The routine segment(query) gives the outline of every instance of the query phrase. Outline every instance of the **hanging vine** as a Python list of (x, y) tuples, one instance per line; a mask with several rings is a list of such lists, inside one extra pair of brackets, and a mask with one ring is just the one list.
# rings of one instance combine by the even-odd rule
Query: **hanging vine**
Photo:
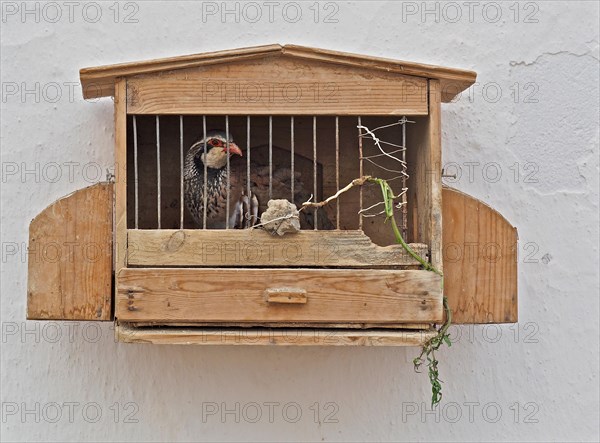
[[(431, 403), (432, 407), (436, 405), (441, 401), (442, 395), (442, 390), (441, 381), (439, 377), (438, 362), (435, 353), (440, 347), (444, 343), (451, 347), (451, 343), (448, 332), (452, 319), (452, 314), (447, 299), (444, 295), (443, 300), (443, 306), (446, 319), (442, 326), (437, 330), (437, 335), (425, 343), (422, 348), (421, 354), (413, 360), (415, 371), (419, 372), (421, 365), (427, 362), (429, 378), (432, 388), (432, 396)], [(434, 272), (442, 277), (442, 292), (443, 290), (443, 274), (436, 268), (413, 251), (403, 238), (396, 223), (393, 212), (395, 195), (389, 185), (384, 179), (370, 178), (368, 181), (377, 183), (380, 185), (385, 206), (386, 221), (390, 222), (397, 242), (402, 245), (405, 250), (422, 265), (424, 269), (429, 271)]]
[[(390, 223), (396, 240), (412, 257), (420, 263), (425, 270), (436, 273), (442, 277), (442, 291), (443, 289), (443, 274), (430, 263), (418, 255), (405, 241), (397, 225), (394, 215), (394, 199), (397, 198), (386, 180), (368, 176), (364, 176), (354, 180), (335, 194), (321, 202), (305, 202), (300, 210), (311, 207), (321, 207), (337, 199), (340, 195), (356, 186), (362, 186), (368, 182), (379, 185), (381, 189), (384, 207), (385, 221)], [(423, 345), (420, 355), (413, 360), (414, 370), (419, 373), (422, 365), (426, 363), (432, 390), (431, 406), (436, 406), (442, 399), (442, 382), (439, 377), (438, 362), (435, 353), (443, 344), (451, 347), (451, 341), (448, 332), (452, 319), (452, 313), (445, 295), (442, 302), (445, 315), (445, 321), (437, 330), (437, 334)]]

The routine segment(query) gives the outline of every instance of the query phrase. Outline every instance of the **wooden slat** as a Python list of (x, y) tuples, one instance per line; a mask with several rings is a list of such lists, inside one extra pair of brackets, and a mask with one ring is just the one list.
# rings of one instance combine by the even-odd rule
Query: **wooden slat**
[(427, 170), (426, 179), (430, 201), (430, 218), (427, 224), (429, 231), (430, 261), (435, 268), (443, 273), (442, 246), (443, 236), (442, 225), (442, 192), (441, 169), (442, 156), (441, 135), (441, 95), (442, 87), (440, 81), (433, 79), (429, 81), (429, 120), (428, 131), (429, 147), (426, 160)]
[(268, 345), (291, 346), (420, 346), (436, 335), (436, 331), (426, 330), (421, 331), (409, 330), (372, 330), (368, 331), (317, 329), (288, 329), (238, 328), (137, 328), (123, 323), (115, 324), (115, 334), (118, 341), (126, 343), (167, 344), (222, 345)]
[(476, 79), (476, 73), (472, 71), (427, 64), (403, 61), (393, 59), (369, 56), (317, 48), (306, 47), (295, 45), (285, 45), (282, 49), (283, 55), (338, 64), (345, 66), (358, 66), (375, 70), (380, 70), (425, 78), (436, 79), (440, 81), (443, 102), (450, 102), (458, 94), (474, 83)]
[(430, 245), (430, 262), (441, 271), (442, 267), (441, 253), (442, 241), (442, 229), (441, 162), (441, 106), (439, 88), (439, 82), (435, 80), (429, 80), (429, 116), (417, 120), (418, 124), (416, 128), (409, 127), (407, 134), (407, 155), (408, 163), (415, 170), (407, 182), (408, 187), (409, 223), (409, 236), (413, 241)]
[(472, 71), (398, 60), (292, 45), (283, 46), (276, 44), (269, 45), (158, 59), (138, 62), (126, 63), (81, 69), (80, 76), (85, 99), (114, 95), (115, 78), (126, 77), (140, 74), (155, 73), (230, 62), (267, 56), (279, 55), (298, 60), (311, 60), (349, 67), (359, 67), (367, 69), (372, 72), (388, 72), (415, 76), (419, 77), (439, 79), (444, 90), (443, 97), (444, 102), (450, 101), (459, 93), (475, 82), (476, 73)]
[[(258, 267), (275, 266), (279, 267), (306, 266), (365, 267), (419, 266), (418, 262), (408, 255), (400, 245), (381, 246), (375, 245), (362, 231), (317, 231), (307, 230), (281, 237), (273, 236), (262, 230), (209, 230), (188, 229), (184, 230), (128, 230), (128, 266), (154, 267), (159, 266), (223, 266)], [(413, 249), (422, 256), (427, 255), (427, 244), (412, 244)]]
[(84, 68), (80, 70), (80, 77), (84, 99), (97, 98), (107, 96), (114, 96), (116, 78), (135, 75), (161, 72), (229, 62), (254, 58), (282, 50), (281, 45), (275, 44), (230, 50), (202, 53), (142, 61), (101, 66), (97, 67)]
[(126, 105), (126, 79), (119, 79), (115, 87), (114, 108), (115, 130), (115, 261), (114, 268), (116, 272), (126, 265), (127, 247), (127, 155)]
[(38, 215), (31, 223), (29, 234), (27, 318), (33, 320), (37, 319), (52, 320), (111, 320), (112, 283), (112, 218), (113, 184), (102, 183), (78, 191), (55, 202)]
[[(396, 329), (423, 330), (429, 329), (431, 325), (428, 323), (321, 323), (291, 322), (252, 322), (252, 324), (237, 322), (219, 322), (218, 328), (241, 328), (248, 329), (253, 327), (286, 328), (308, 328), (312, 329), (317, 328), (360, 329), (373, 329), (377, 328)], [(169, 322), (168, 327), (214, 327), (215, 323), (201, 322)], [(136, 322), (131, 324), (136, 327), (159, 327), (164, 325), (160, 322)]]
[(458, 324), (487, 323), (511, 323), (518, 321), (517, 284), (517, 230), (502, 215), (482, 202), (468, 195), (453, 189), (445, 188), (443, 191), (444, 291), (453, 312), (453, 322)]
[(356, 66), (343, 66), (311, 60), (303, 60), (286, 57), (272, 56), (233, 62), (155, 74), (128, 77), (128, 114), (161, 114), (268, 115), (278, 114), (283, 115), (423, 115), (427, 114), (427, 79), (382, 71), (375, 71)]
[[(442, 317), (441, 300), (441, 278), (429, 271), (354, 270), (318, 269), (274, 269), (214, 268), (201, 269), (179, 268), (172, 269), (138, 268), (125, 268), (119, 272), (117, 294), (117, 316), (121, 321), (158, 322), (290, 322), (415, 323), (427, 323), (439, 321)], [(304, 289), (308, 300), (306, 304), (293, 304), (271, 305), (265, 301), (264, 293), (267, 288), (293, 287)]]

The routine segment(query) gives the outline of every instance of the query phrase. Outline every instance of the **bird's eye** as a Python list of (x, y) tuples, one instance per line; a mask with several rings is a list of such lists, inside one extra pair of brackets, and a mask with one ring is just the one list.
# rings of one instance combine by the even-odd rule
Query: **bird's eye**
[(223, 145), (222, 144), (220, 140), (216, 139), (212, 139), (210, 142), (211, 146), (215, 147), (219, 147)]

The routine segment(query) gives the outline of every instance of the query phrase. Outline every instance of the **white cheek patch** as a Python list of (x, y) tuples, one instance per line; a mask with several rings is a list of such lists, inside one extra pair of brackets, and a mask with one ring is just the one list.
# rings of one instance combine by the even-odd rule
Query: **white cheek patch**
[(227, 161), (227, 156), (225, 152), (223, 152), (222, 148), (218, 147), (212, 147), (206, 155), (202, 153), (202, 161), (209, 167), (215, 169), (221, 169), (226, 165)]

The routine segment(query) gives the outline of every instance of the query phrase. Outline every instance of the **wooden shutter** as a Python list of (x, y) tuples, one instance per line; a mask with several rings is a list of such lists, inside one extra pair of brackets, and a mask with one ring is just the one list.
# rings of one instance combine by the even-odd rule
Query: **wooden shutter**
[(100, 183), (73, 193), (56, 201), (39, 214), (30, 224), (29, 243), (27, 318), (33, 320), (112, 320), (112, 285), (113, 183)]
[(501, 323), (517, 323), (517, 230), (499, 213), (481, 201), (459, 191), (449, 188), (444, 188), (442, 193), (444, 290), (453, 314), (453, 323), (460, 324)]

